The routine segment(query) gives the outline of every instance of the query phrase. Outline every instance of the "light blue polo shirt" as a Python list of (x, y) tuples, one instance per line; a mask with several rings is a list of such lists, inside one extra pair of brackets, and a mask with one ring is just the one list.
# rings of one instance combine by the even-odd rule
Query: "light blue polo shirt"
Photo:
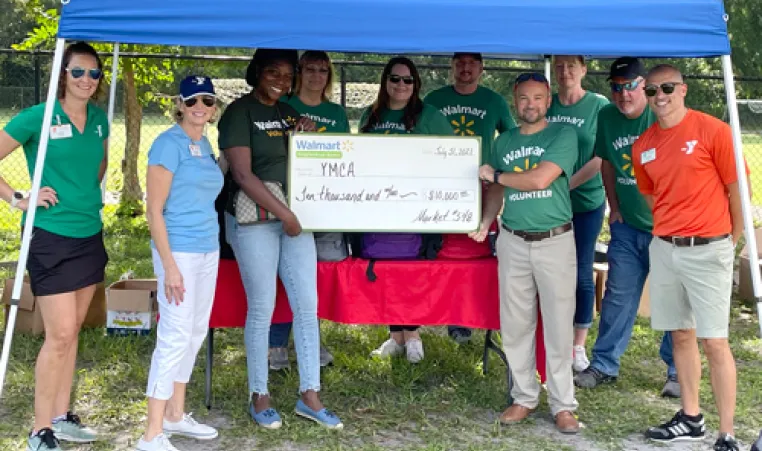
[[(201, 253), (212, 252), (219, 249), (219, 227), (215, 201), (223, 186), (223, 176), (215, 160), (211, 145), (205, 136), (199, 141), (193, 141), (179, 125), (174, 125), (156, 138), (148, 153), (148, 165), (161, 165), (173, 174), (169, 194), (164, 207), (163, 214), (169, 238), (171, 252)], [(155, 246), (152, 239), (151, 246)]]

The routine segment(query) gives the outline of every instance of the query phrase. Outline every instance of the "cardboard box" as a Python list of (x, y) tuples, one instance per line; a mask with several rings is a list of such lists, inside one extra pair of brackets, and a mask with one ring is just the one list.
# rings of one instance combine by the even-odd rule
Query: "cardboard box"
[(116, 282), (109, 286), (106, 293), (107, 303), (107, 334), (112, 335), (148, 335), (155, 322), (157, 307), (156, 303), (157, 281), (153, 279), (129, 279)]
[[(743, 300), (754, 301), (754, 294), (751, 276), (751, 262), (750, 262), (748, 246), (746, 244), (739, 255), (738, 284), (738, 297)], [(761, 264), (762, 262), (762, 228), (755, 229), (755, 235), (757, 246), (758, 257)], [(762, 264), (756, 270), (758, 271), (762, 270)]]
[[(40, 310), (37, 304), (37, 299), (32, 293), (28, 277), (25, 277), (22, 287), (16, 319), (15, 332), (20, 332), (38, 335), (44, 333), (44, 327)], [(103, 283), (96, 285), (96, 290), (92, 300), (82, 328), (92, 328), (103, 327), (106, 321), (106, 312), (105, 287)], [(5, 322), (7, 325), (14, 282), (14, 279), (5, 279), (2, 297), (2, 302), (5, 306)]]

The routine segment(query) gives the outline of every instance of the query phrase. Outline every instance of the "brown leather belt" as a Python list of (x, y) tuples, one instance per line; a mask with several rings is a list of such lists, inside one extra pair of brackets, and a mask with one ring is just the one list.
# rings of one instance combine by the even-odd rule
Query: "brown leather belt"
[(690, 237), (668, 236), (659, 236), (659, 238), (674, 245), (678, 247), (689, 247), (708, 244), (712, 242), (720, 241), (728, 238), (730, 234), (719, 235), (721, 236), (707, 237), (700, 237), (696, 236)]
[(568, 232), (568, 231), (572, 230), (572, 223), (567, 223), (561, 226), (546, 231), (538, 232), (532, 232), (513, 230), (504, 225), (501, 226), (506, 231), (523, 239), (526, 241), (539, 241)]

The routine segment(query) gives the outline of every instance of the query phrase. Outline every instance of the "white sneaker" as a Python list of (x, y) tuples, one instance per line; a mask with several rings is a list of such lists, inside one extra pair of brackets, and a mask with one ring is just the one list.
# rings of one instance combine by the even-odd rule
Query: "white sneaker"
[(573, 346), (573, 370), (576, 372), (582, 372), (587, 369), (590, 363), (586, 355), (586, 351), (584, 346)]
[(394, 339), (390, 338), (383, 343), (380, 347), (371, 352), (371, 357), (389, 357), (401, 355), (405, 350), (405, 346), (398, 344)]
[(198, 439), (199, 440), (208, 440), (216, 438), (218, 435), (218, 431), (214, 428), (204, 424), (198, 423), (192, 416), (192, 414), (184, 414), (182, 420), (176, 423), (169, 422), (164, 418), (163, 425), (163, 429), (166, 434), (170, 436), (175, 435)]
[(410, 339), (406, 341), (405, 346), (407, 360), (411, 363), (419, 363), (424, 357), (424, 351), (422, 341), (419, 339)]
[(173, 446), (170, 442), (168, 438), (165, 434), (161, 433), (156, 436), (150, 441), (145, 441), (142, 435), (136, 447), (136, 451), (180, 451)]

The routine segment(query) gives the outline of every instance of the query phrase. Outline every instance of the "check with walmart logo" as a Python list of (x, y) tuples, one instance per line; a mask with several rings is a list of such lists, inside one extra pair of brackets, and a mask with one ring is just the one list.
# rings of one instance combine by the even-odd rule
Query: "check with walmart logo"
[(481, 137), (394, 135), (366, 135), (299, 133), (290, 135), (289, 156), (289, 205), (306, 231), (468, 232), (478, 229), (481, 210), (481, 184), (478, 173), (481, 157)]

